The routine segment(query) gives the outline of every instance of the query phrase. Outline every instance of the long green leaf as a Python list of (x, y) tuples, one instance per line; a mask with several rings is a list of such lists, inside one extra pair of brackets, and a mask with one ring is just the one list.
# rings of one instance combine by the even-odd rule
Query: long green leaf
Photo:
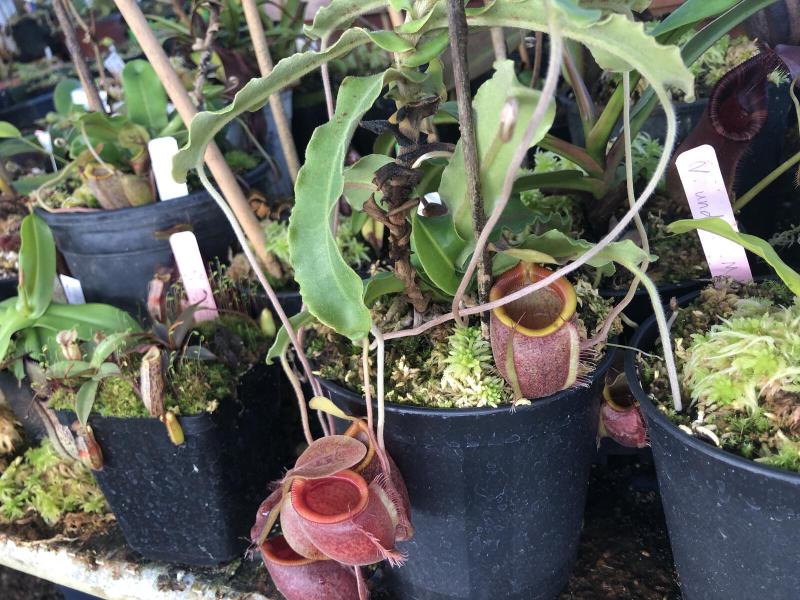
[(125, 345), (129, 338), (128, 332), (121, 332), (109, 335), (99, 342), (95, 348), (90, 362), (93, 368), (99, 368), (109, 356), (120, 349)]
[(89, 416), (96, 397), (99, 382), (94, 380), (89, 380), (81, 386), (76, 396), (76, 415), (80, 423), (85, 426), (87, 425)]
[(76, 108), (71, 99), (71, 92), (81, 87), (80, 81), (73, 79), (62, 79), (55, 87), (53, 96), (54, 106), (57, 113), (62, 116), (69, 116)]
[(4, 313), (0, 313), (0, 365), (6, 360), (12, 337), (15, 333), (23, 330), (32, 324), (35, 321), (27, 315), (19, 312), (10, 307)]
[[(479, 12), (468, 17), (469, 26), (504, 27), (543, 31), (548, 31), (547, 17), (550, 6), (559, 11), (558, 20), (562, 35), (582, 43), (591, 51), (601, 66), (617, 69), (622, 66), (639, 71), (653, 85), (664, 87), (670, 85), (682, 90), (690, 97), (693, 92), (693, 77), (682, 61), (678, 47), (659, 45), (654, 38), (646, 33), (642, 22), (633, 22), (625, 16), (617, 14), (603, 16), (601, 12), (584, 10), (570, 0), (562, 0), (554, 4), (544, 0), (522, 0), (515, 2), (497, 2)], [(446, 13), (440, 9), (427, 23), (422, 31), (447, 27)]]
[(17, 127), (10, 123), (5, 121), (0, 121), (0, 138), (19, 138), (23, 136)]
[(388, 0), (334, 0), (328, 5), (320, 8), (315, 15), (312, 26), (304, 26), (304, 33), (311, 38), (320, 39), (330, 36), (332, 33), (349, 25), (359, 16), (368, 12), (383, 8), (387, 5)]
[(738, 4), (741, 0), (688, 0), (681, 5), (666, 18), (661, 21), (652, 31), (652, 35), (659, 36), (684, 26), (694, 24), (724, 12)]
[[(266, 364), (271, 365), (275, 359), (281, 356), (288, 348), (290, 341), (286, 328), (282, 326), (278, 331), (272, 345), (269, 350), (266, 359)], [(288, 319), (296, 332), (298, 328), (307, 326), (315, 321), (314, 316), (306, 310), (304, 310)]]
[(667, 226), (671, 233), (680, 234), (690, 231), (699, 230), (710, 232), (736, 243), (765, 260), (774, 270), (786, 285), (796, 296), (800, 296), (800, 274), (794, 270), (782, 260), (768, 242), (752, 235), (740, 233), (734, 230), (729, 223), (718, 217), (696, 219), (687, 219), (676, 221)]
[(469, 244), (474, 246), (474, 242), (466, 242), (459, 236), (450, 214), (432, 217), (420, 217), (415, 211), (412, 216), (412, 229), (411, 242), (414, 259), (422, 269), (430, 281), (446, 295), (452, 297), (456, 292), (461, 279), (461, 274), (456, 271), (456, 267), (460, 262), (460, 258)]
[[(551, 230), (540, 235), (531, 235), (519, 246), (514, 249), (523, 249), (534, 250), (556, 260), (560, 263), (574, 261), (596, 245), (585, 240), (575, 239), (557, 230)], [(588, 265), (600, 270), (604, 274), (609, 275), (615, 271), (613, 263), (626, 264), (640, 264), (645, 260), (652, 260), (656, 257), (650, 256), (646, 253), (631, 240), (625, 240), (608, 244), (598, 254), (588, 261)]]
[(362, 299), (363, 286), (360, 278), (342, 258), (330, 225), (332, 214), (342, 194), (344, 185), (343, 164), (353, 133), (361, 119), (377, 98), (383, 86), (383, 74), (367, 77), (349, 77), (344, 80), (338, 94), (335, 113), (331, 121), (316, 129), (306, 151), (306, 160), (298, 175), (295, 190), (295, 202), (289, 223), (289, 244), (291, 260), (304, 302), (310, 311), (319, 321), (345, 336), (355, 339), (368, 335), (371, 325), (370, 314)]
[[(483, 201), (486, 213), (490, 214), (500, 193), (509, 164), (523, 136), (528, 122), (541, 94), (519, 83), (515, 75), (513, 61), (498, 62), (493, 77), (480, 87), (473, 102), (473, 112), (479, 116), (476, 123), (476, 137), (481, 169), (480, 176)], [(473, 240), (471, 207), (467, 199), (466, 179), (462, 142), (458, 142), (452, 158), (443, 172), (438, 192), (447, 206), (456, 230), (464, 241)], [(518, 102), (517, 122), (510, 139), (504, 143), (500, 138), (501, 114), (507, 101), (513, 98)], [(552, 124), (555, 114), (555, 104), (551, 103), (532, 141), (532, 145), (540, 141)]]
[(78, 377), (87, 373), (92, 372), (96, 369), (88, 362), (80, 360), (63, 360), (51, 364), (46, 370), (46, 375), (48, 379), (63, 379), (71, 377)]
[(146, 60), (134, 60), (127, 63), (124, 68), (121, 76), (126, 108), (128, 117), (131, 121), (146, 128), (150, 134), (154, 135), (166, 127), (168, 122), (167, 105), (167, 95), (153, 67)]
[(388, 272), (379, 272), (364, 282), (364, 302), (369, 308), (373, 305), (377, 299), (385, 295), (399, 293), (404, 291), (404, 283), (398, 279), (394, 273)]
[(187, 172), (198, 165), (208, 144), (223, 127), (245, 112), (258, 110), (266, 104), (270, 95), (279, 91), (328, 62), (347, 54), (352, 50), (371, 41), (370, 33), (360, 28), (353, 28), (344, 33), (334, 45), (321, 52), (305, 52), (296, 54), (281, 60), (267, 77), (252, 79), (237, 93), (232, 103), (220, 110), (211, 112), (202, 112), (194, 117), (189, 127), (189, 141), (179, 152), (173, 160), (173, 174), (177, 181), (185, 181)]
[(126, 312), (111, 306), (103, 304), (92, 304), (72, 305), (52, 303), (41, 317), (35, 321), (35, 326), (44, 330), (54, 333), (64, 330), (75, 329), (80, 339), (90, 341), (96, 332), (102, 332), (108, 335), (113, 333), (129, 331), (136, 332), (142, 330), (137, 322)]
[(39, 318), (48, 307), (51, 301), (56, 268), (56, 260), (55, 245), (51, 231), (45, 222), (37, 214), (30, 214), (24, 218), (20, 229), (21, 241), (21, 247), (19, 255), (19, 278), (17, 310), (25, 313), (33, 319)]

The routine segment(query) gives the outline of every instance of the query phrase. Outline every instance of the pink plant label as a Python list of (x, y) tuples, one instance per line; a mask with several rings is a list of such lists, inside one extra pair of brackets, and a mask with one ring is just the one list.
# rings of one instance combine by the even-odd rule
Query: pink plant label
[[(706, 144), (684, 152), (676, 158), (676, 166), (694, 218), (720, 217), (738, 231), (738, 229), (714, 148)], [(744, 248), (734, 242), (709, 232), (698, 231), (699, 236), (712, 276), (726, 276), (742, 282), (752, 281), (752, 273)]]
[(208, 277), (195, 235), (189, 231), (183, 231), (171, 235), (169, 239), (185, 290), (188, 302), (192, 305), (198, 304), (205, 309), (197, 310), (194, 316), (196, 321), (211, 320), (217, 318), (217, 309)]

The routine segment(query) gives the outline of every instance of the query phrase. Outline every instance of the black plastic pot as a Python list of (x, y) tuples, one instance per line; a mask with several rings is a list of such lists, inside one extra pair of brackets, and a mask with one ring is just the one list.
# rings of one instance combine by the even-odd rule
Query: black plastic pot
[[(603, 377), (613, 358), (610, 352), (595, 372), (590, 387), (567, 390), (513, 410), (508, 407), (477, 409), (436, 409), (390, 404), (386, 406), (386, 445), (404, 477), (410, 495), (415, 537), (400, 547), (409, 557), (403, 568), (387, 569), (387, 588), (402, 600), (527, 600), (556, 598), (567, 582), (576, 554), (581, 528), (590, 466), (595, 453), (599, 403)], [(366, 407), (360, 396), (329, 382), (322, 382), (329, 397), (346, 412), (363, 415)]]
[[(762, 465), (719, 449), (681, 431), (656, 408), (643, 390), (638, 377), (635, 350), (626, 352), (626, 376), (646, 417), (673, 554), (684, 600), (751, 600), (759, 598), (780, 600), (798, 598), (800, 588), (800, 475)], [(633, 347), (649, 350), (658, 336), (653, 317), (640, 327), (632, 342)], [(681, 298), (682, 304), (694, 296)]]
[(0, 281), (0, 301), (13, 297), (17, 295), (17, 285), (18, 281), (17, 278), (2, 278)]
[(197, 237), (201, 252), (206, 261), (218, 257), (224, 261), (231, 246), (235, 244), (235, 237), (223, 214), (209, 195), (203, 191), (182, 198), (131, 208), (85, 212), (47, 212), (40, 209), (35, 210), (50, 226), (57, 245), (73, 276), (80, 280), (87, 302), (102, 302), (120, 307), (138, 316), (146, 314), (147, 286), (159, 266), (170, 267), (175, 264), (167, 236), (160, 234), (180, 225), (189, 225)]
[[(623, 312), (628, 317), (637, 323), (641, 323), (654, 313), (649, 295), (643, 287), (639, 286), (636, 291), (633, 299)], [(664, 284), (657, 287), (662, 301), (667, 304), (672, 297), (679, 298), (687, 294), (698, 290), (708, 283), (699, 279), (685, 282)], [(603, 288), (599, 290), (600, 297), (613, 299), (616, 305), (626, 295), (628, 288), (620, 289)]]
[[(216, 565), (240, 556), (248, 545), (250, 528), (257, 508), (267, 493), (268, 483), (279, 477), (292, 449), (289, 429), (281, 417), (284, 384), (277, 367), (253, 369), (245, 376), (239, 391), (240, 402), (223, 399), (215, 413), (178, 418), (187, 440), (182, 446), (172, 445), (163, 424), (154, 418), (121, 418), (90, 416), (90, 423), (104, 456), (104, 469), (93, 473), (119, 523), (129, 545), (148, 559), (202, 566)], [(65, 425), (75, 421), (72, 411), (59, 411), (59, 418)]]
[(53, 95), (52, 91), (47, 93), (36, 96), (28, 100), (13, 105), (0, 110), (0, 121), (8, 121), (20, 129), (29, 129), (34, 127), (36, 121), (45, 117), (47, 113), (54, 110)]
[(32, 442), (40, 440), (48, 434), (38, 415), (33, 408), (34, 396), (28, 381), (19, 382), (15, 376), (9, 371), (0, 371), (0, 398), (4, 398), (17, 420), (22, 426), (26, 439)]

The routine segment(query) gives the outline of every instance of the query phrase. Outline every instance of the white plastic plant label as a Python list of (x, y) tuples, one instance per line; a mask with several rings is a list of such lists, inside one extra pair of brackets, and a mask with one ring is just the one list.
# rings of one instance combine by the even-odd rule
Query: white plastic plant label
[(85, 304), (86, 302), (82, 287), (78, 279), (65, 275), (59, 275), (59, 279), (67, 301), (70, 304)]
[[(738, 229), (714, 148), (710, 145), (703, 145), (682, 153), (676, 160), (676, 166), (694, 218), (720, 217), (738, 231)], [(735, 243), (710, 232), (698, 231), (700, 239), (712, 276), (727, 276), (742, 282), (752, 281), (752, 273), (744, 248)]]
[(159, 197), (162, 201), (182, 197), (188, 195), (188, 187), (186, 183), (179, 183), (172, 177), (172, 162), (179, 149), (176, 139), (168, 136), (153, 139), (148, 142), (148, 149), (150, 160), (158, 191)]
[(112, 45), (109, 49), (109, 53), (103, 62), (104, 66), (116, 77), (120, 77), (125, 66), (125, 62), (118, 54), (115, 47)]
[[(74, 105), (80, 106), (88, 110), (89, 104), (87, 96), (85, 92), (82, 88), (77, 88), (71, 91), (71, 100)], [(105, 111), (110, 111), (110, 107), (108, 103), (108, 96), (106, 92), (100, 89), (99, 94)]]
[(34, 131), (34, 135), (39, 143), (42, 147), (47, 153), (52, 154), (53, 152), (53, 146), (51, 134), (47, 131), (37, 129)]
[(194, 316), (196, 321), (212, 320), (217, 317), (217, 308), (206, 270), (195, 235), (189, 231), (183, 231), (171, 235), (169, 240), (185, 290), (189, 304), (198, 304), (206, 309), (197, 310)]

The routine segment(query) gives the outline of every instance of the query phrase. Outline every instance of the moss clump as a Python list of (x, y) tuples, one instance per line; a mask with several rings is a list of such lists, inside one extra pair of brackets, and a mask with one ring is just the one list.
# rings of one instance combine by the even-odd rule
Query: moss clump
[(68, 513), (80, 512), (101, 514), (107, 511), (105, 499), (97, 487), (90, 472), (79, 461), (65, 460), (55, 453), (49, 440), (44, 440), (40, 447), (28, 449), (25, 454), (16, 458), (0, 476), (0, 522), (13, 522), (37, 512), (48, 525), (54, 526)]
[[(390, 402), (440, 408), (494, 407), (513, 402), (514, 392), (497, 371), (489, 342), (482, 338), (476, 322), (466, 327), (457, 327), (452, 322), (427, 331), (423, 335), (391, 340), (386, 343), (386, 401)], [(316, 326), (306, 337), (307, 351), (322, 377), (336, 382), (358, 393), (363, 393), (362, 348), (322, 326)], [(601, 298), (593, 288), (584, 281), (575, 285), (579, 303), (580, 325), (584, 332), (593, 332), (601, 325), (610, 308), (610, 302)], [(372, 309), (373, 319), (385, 331), (396, 330), (411, 325), (408, 303), (402, 297), (389, 300), (385, 298), (378, 301)], [(593, 365), (589, 361), (581, 365), (581, 374), (590, 372)], [(370, 378), (374, 394), (375, 366), (370, 362)]]
[(692, 305), (679, 310), (673, 329), (676, 359), (683, 376), (683, 393), (692, 399), (692, 405), (683, 413), (677, 414), (672, 407), (665, 373), (658, 358), (646, 357), (640, 359), (642, 381), (669, 418), (687, 432), (744, 457), (791, 470), (800, 471), (800, 374), (796, 372), (800, 359), (800, 302), (789, 303), (791, 297), (783, 286), (771, 283), (743, 286), (724, 280), (714, 288), (706, 288)]

